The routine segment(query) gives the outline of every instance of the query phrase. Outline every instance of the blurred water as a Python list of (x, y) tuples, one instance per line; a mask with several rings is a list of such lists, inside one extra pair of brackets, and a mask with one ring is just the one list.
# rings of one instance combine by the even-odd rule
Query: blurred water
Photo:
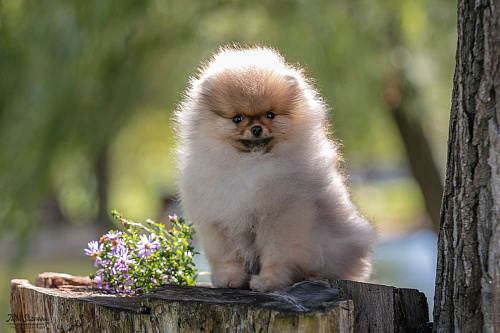
[(437, 263), (437, 236), (433, 231), (424, 230), (381, 241), (375, 253), (375, 258), (374, 271), (372, 277), (374, 283), (394, 286), (404, 288), (410, 288), (417, 289), (425, 293), (429, 306), (429, 312), (432, 319), (432, 314), (435, 283), (435, 274)]

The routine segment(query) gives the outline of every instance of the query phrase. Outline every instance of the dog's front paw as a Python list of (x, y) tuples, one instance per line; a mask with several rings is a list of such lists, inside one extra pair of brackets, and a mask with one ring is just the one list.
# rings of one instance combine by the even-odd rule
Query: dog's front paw
[(214, 287), (219, 288), (224, 288), (247, 289), (248, 287), (249, 276), (245, 271), (242, 266), (238, 265), (224, 265), (226, 266), (220, 267), (212, 272), (212, 283)]
[(290, 286), (292, 283), (286, 279), (282, 280), (275, 276), (267, 274), (258, 274), (260, 275), (255, 275), (251, 277), (250, 283), (250, 287), (253, 291), (264, 292), (270, 292)]

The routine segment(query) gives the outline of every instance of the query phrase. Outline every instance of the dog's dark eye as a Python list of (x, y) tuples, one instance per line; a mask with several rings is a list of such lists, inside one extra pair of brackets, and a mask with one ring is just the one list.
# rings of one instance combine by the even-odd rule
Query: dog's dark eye
[(268, 119), (274, 119), (275, 117), (275, 113), (274, 113), (270, 111), (266, 113), (268, 114), (266, 115)]
[(242, 121), (243, 117), (240, 115), (235, 115), (232, 119), (234, 123), (240, 123)]

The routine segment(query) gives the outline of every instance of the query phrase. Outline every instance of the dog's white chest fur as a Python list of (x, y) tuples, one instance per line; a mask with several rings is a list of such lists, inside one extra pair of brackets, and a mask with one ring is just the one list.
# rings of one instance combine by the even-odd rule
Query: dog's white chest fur
[(221, 163), (215, 154), (206, 158), (202, 156), (193, 158), (184, 171), (181, 181), (182, 187), (189, 195), (183, 197), (184, 206), (189, 207), (188, 213), (190, 218), (200, 223), (219, 223), (228, 229), (237, 228), (242, 229), (250, 227), (241, 224), (251, 223), (251, 216), (260, 215), (267, 215), (266, 211), (270, 206), (277, 205), (283, 197), (275, 192), (285, 184), (278, 184), (284, 179), (275, 174), (279, 163), (271, 157), (257, 155), (243, 156), (239, 159), (235, 159), (232, 164)]

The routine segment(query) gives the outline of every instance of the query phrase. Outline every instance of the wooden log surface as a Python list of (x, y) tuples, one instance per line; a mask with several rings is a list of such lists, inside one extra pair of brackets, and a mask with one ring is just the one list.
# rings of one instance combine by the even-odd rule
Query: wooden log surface
[(169, 285), (161, 287), (149, 294), (137, 296), (111, 294), (95, 289), (89, 277), (76, 277), (64, 274), (44, 273), (39, 275), (34, 286), (26, 280), (11, 280), (11, 304), (12, 314), (11, 323), (18, 332), (357, 332), (422, 332), (426, 330), (428, 318), (427, 302), (424, 295), (415, 290), (331, 279), (300, 282), (291, 287), (272, 293), (263, 293), (241, 290)]

